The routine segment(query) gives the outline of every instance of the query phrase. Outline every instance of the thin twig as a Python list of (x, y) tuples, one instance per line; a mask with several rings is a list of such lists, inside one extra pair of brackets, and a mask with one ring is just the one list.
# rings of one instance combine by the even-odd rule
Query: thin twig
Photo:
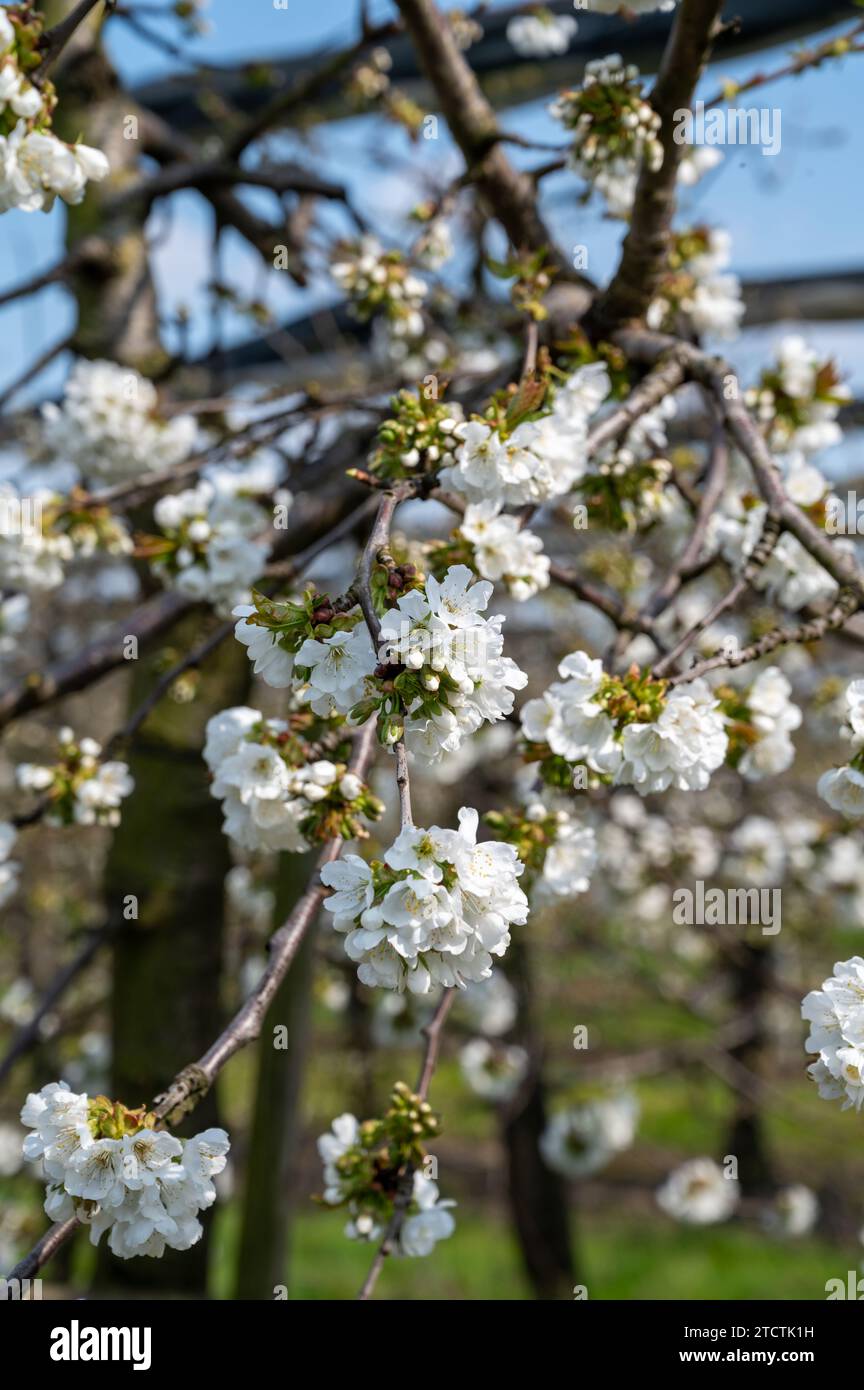
[[(413, 1195), (414, 1167), (409, 1165), (400, 1180), (390, 1220), (359, 1293), (357, 1301), (368, 1301), (371, 1297), (387, 1257), (392, 1253)], [(416, 1092), (420, 1100), (426, 1100), (439, 1055), (442, 1029), (447, 1016), (455, 998), (456, 990), (452, 988), (445, 990), (428, 1025), (422, 1030), (426, 1041)]]

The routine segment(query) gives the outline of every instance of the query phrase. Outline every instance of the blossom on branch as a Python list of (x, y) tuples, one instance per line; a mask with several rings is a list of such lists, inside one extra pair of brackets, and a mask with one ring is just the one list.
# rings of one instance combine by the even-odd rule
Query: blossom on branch
[(352, 854), (322, 868), (322, 883), (334, 890), (323, 906), (332, 915), (334, 928), (345, 935), (345, 953), (358, 964), (358, 978), (363, 984), (426, 995), (434, 986), (461, 987), (492, 974), (492, 956), (503, 956), (510, 941), (509, 926), (527, 921), (528, 901), (517, 880), (524, 870), (513, 847), (499, 842), (477, 843), (478, 812), (464, 807), (459, 812), (459, 830), (405, 826), (380, 861), (367, 862)]
[[(258, 711), (245, 706), (223, 710), (208, 722), (204, 756), (213, 778), (210, 792), (222, 802), (225, 834), (246, 850), (304, 852), (313, 844), (334, 838), (366, 838), (366, 822), (379, 819), (385, 807), (347, 767), (351, 746), (350, 733), (339, 718), (318, 718), (310, 710), (296, 710), (285, 719), (267, 719)], [(318, 756), (324, 747), (333, 757)]]
[(223, 1129), (209, 1129), (185, 1141), (155, 1127), (155, 1117), (142, 1109), (133, 1111), (102, 1096), (90, 1099), (86, 1094), (74, 1094), (62, 1080), (29, 1095), (21, 1112), (21, 1122), (31, 1132), (24, 1141), (24, 1156), (29, 1162), (40, 1163), (48, 1183), (44, 1209), (53, 1221), (62, 1221), (73, 1215), (90, 1228), (91, 1244), (96, 1245), (107, 1230), (110, 1250), (124, 1260), (140, 1254), (161, 1257), (165, 1249), (187, 1250), (204, 1234), (197, 1214), (212, 1205), (217, 1195), (212, 1179), (225, 1168), (229, 1146), (228, 1136)]
[(114, 483), (170, 468), (186, 460), (194, 445), (198, 427), (192, 416), (179, 414), (167, 417), (161, 413), (156, 386), (131, 368), (103, 360), (77, 362), (66, 383), (62, 403), (48, 402), (42, 406), (43, 435), (46, 446), (59, 458), (76, 465), (83, 478)]
[(438, 1186), (422, 1169), (425, 1157), (424, 1141), (439, 1133), (439, 1122), (428, 1103), (412, 1093), (404, 1083), (396, 1083), (389, 1108), (382, 1119), (360, 1122), (349, 1112), (336, 1117), (329, 1132), (318, 1138), (318, 1150), (323, 1164), (325, 1188), (321, 1202), (329, 1206), (346, 1206), (351, 1219), (345, 1229), (347, 1238), (364, 1241), (378, 1241), (391, 1227), (396, 1212), (399, 1216), (392, 1253), (418, 1258), (431, 1254), (437, 1242), (450, 1236), (456, 1227), (449, 1210), (456, 1203), (440, 1199)]
[(27, 763), (17, 765), (16, 782), (20, 789), (44, 795), (47, 805), (45, 820), (48, 825), (98, 825), (119, 826), (121, 817), (121, 802), (132, 793), (135, 784), (126, 763), (118, 760), (101, 761), (102, 746), (92, 738), (77, 739), (70, 728), (62, 728), (57, 735), (61, 753), (57, 763), (50, 766)]

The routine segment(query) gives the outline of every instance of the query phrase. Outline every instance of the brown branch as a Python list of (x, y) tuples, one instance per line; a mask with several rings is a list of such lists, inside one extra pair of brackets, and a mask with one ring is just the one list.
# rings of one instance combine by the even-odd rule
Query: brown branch
[(819, 640), (829, 632), (841, 628), (860, 607), (862, 602), (861, 595), (847, 588), (842, 590), (836, 602), (829, 611), (822, 615), (792, 627), (780, 627), (773, 629), (755, 642), (735, 653), (725, 653), (709, 658), (669, 680), (670, 687), (697, 679), (713, 670), (722, 669), (734, 669), (757, 660), (783, 645), (808, 643)]
[[(43, 34), (39, 44), (41, 59), (40, 65), (35, 71), (33, 80), (39, 85), (80, 26), (102, 0), (80, 0), (75, 8), (61, 21)], [(114, 0), (104, 0), (106, 16), (114, 6)]]
[(74, 332), (63, 336), (37, 356), (0, 394), (0, 411), (4, 410), (9, 401), (26, 385), (35, 378), (60, 355), (74, 346)]
[(684, 368), (676, 356), (670, 354), (667, 360), (658, 362), (657, 366), (634, 388), (626, 399), (589, 432), (586, 443), (586, 454), (589, 459), (607, 445), (618, 441), (640, 417), (655, 407), (681, 385), (685, 376)]
[(743, 403), (737, 375), (727, 362), (668, 336), (634, 329), (622, 331), (614, 339), (631, 360), (653, 363), (671, 351), (677, 352), (689, 378), (699, 382), (710, 391), (722, 414), (731, 441), (749, 462), (761, 496), (784, 530), (794, 535), (804, 548), (832, 577), (839, 586), (852, 588), (864, 602), (864, 577), (854, 559), (833, 543), (785, 493), (781, 473), (762, 434)]
[(678, 167), (686, 146), (675, 143), (675, 113), (690, 108), (696, 86), (709, 53), (723, 0), (681, 0), (651, 96), (651, 104), (661, 119), (659, 137), (664, 153), (662, 166), (655, 172), (643, 164), (638, 181), (630, 227), (623, 243), (620, 262), (610, 284), (597, 301), (590, 314), (592, 332), (605, 336), (625, 324), (641, 321), (658, 288), (667, 263), (670, 226), (675, 207)]
[(676, 644), (653, 668), (653, 676), (658, 677), (666, 674), (697, 637), (711, 626), (723, 613), (732, 609), (741, 597), (753, 584), (773, 552), (782, 532), (777, 517), (767, 512), (760, 536), (739, 577), (728, 591), (698, 620), (687, 629)]
[(389, 541), (391, 524), (396, 507), (414, 488), (413, 483), (399, 484), (382, 495), (378, 505), (375, 522), (369, 536), (360, 561), (356, 586), (358, 600), (376, 652), (380, 642), (380, 622), (374, 608), (371, 587), (372, 572), (380, 554), (385, 551)]
[(394, 746), (396, 762), (396, 780), (399, 797), (401, 823), (403, 828), (413, 824), (409, 773), (406, 749), (402, 738)]
[(536, 190), (533, 178), (513, 168), (502, 146), (500, 130), (495, 112), (483, 93), (472, 68), (457, 45), (449, 21), (431, 0), (396, 0), (415, 47), (418, 62), (433, 87), (452, 134), (466, 161), (467, 175), (503, 227), (515, 249), (546, 250), (557, 264), (560, 274), (573, 279), (573, 271), (556, 247), (536, 207)]
[(758, 72), (739, 83), (733, 81), (704, 103), (707, 110), (737, 99), (740, 95), (790, 76), (796, 76), (821, 65), (826, 60), (864, 51), (861, 46), (854, 45), (853, 41), (864, 33), (864, 21), (859, 21), (843, 34), (825, 41), (812, 50), (803, 49), (795, 53), (788, 62), (768, 72)]
[(679, 558), (643, 610), (643, 616), (655, 618), (665, 610), (679, 591), (687, 575), (700, 561), (706, 533), (712, 516), (721, 498), (725, 488), (728, 471), (728, 449), (722, 430), (718, 430), (711, 450), (704, 490), (699, 501), (693, 530)]
[(122, 620), (105, 636), (100, 638), (80, 653), (64, 658), (49, 666), (45, 672), (32, 673), (0, 695), (0, 728), (22, 715), (89, 686), (105, 674), (122, 666), (124, 662), (124, 638), (134, 636), (140, 644), (149, 641), (165, 632), (195, 607), (192, 601), (177, 593), (167, 592), (145, 601), (133, 614)]

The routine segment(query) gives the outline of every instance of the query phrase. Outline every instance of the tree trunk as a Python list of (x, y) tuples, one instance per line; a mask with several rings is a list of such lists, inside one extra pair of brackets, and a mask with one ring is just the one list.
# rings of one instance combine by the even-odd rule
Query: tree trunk
[[(201, 754), (206, 719), (225, 706), (242, 702), (247, 688), (247, 662), (232, 642), (223, 646), (209, 664), (206, 685), (194, 703), (183, 706), (165, 700), (149, 718), (129, 760), (136, 787), (127, 803), (109, 855), (105, 885), (109, 919), (123, 925), (113, 950), (113, 1089), (115, 1097), (132, 1106), (150, 1101), (184, 1065), (200, 1057), (222, 1027), (221, 984), (224, 879), (231, 864), (227, 841), (221, 830), (221, 808), (210, 794), (208, 772)], [(212, 1222), (204, 1217), (205, 1238), (188, 1252), (167, 1252), (160, 1261), (104, 1259), (101, 1273), (116, 1285), (204, 1294), (206, 1287), (207, 1238)], [(200, 1131), (217, 1122), (215, 1095), (210, 1095), (180, 1129), (181, 1135)], [(132, 683), (133, 706), (151, 684), (153, 676), (138, 671)], [(137, 918), (123, 920), (130, 894), (137, 902)], [(177, 640), (194, 641), (193, 632), (180, 632)]]
[[(234, 1296), (239, 1299), (273, 1299), (275, 1286), (286, 1284), (291, 1220), (297, 1196), (297, 1155), (301, 1130), (301, 1098), (310, 1038), (312, 981), (314, 972), (315, 932), (309, 931), (266, 1016), (258, 1045), (258, 1075), (245, 1182), (241, 1231)], [(277, 922), (284, 919), (308, 879), (312, 860), (294, 855), (283, 855), (276, 904)], [(281, 1025), (287, 1030), (287, 1045), (282, 1049), (274, 1046), (274, 1029)]]
[(542, 1065), (542, 1047), (535, 1019), (529, 946), (525, 940), (512, 942), (508, 955), (508, 974), (519, 996), (519, 1010), (513, 1039), (530, 1053), (530, 1074), (502, 1116), (502, 1139), (507, 1153), (508, 1197), (514, 1227), (526, 1271), (536, 1298), (547, 1300), (572, 1298), (576, 1278), (566, 1187), (561, 1177), (545, 1166), (538, 1144), (547, 1120)]
[[(760, 1078), (765, 1068), (769, 1038), (764, 1013), (770, 994), (773, 970), (772, 950), (768, 944), (752, 945), (742, 941), (735, 944), (728, 957), (732, 997), (738, 1014), (750, 1021), (748, 1037), (728, 1050), (734, 1069), (730, 1079), (733, 1087), (734, 1107), (727, 1143), (727, 1154), (737, 1157), (739, 1181), (746, 1195), (766, 1195), (777, 1186), (772, 1163), (767, 1150), (758, 1096)], [(745, 1068), (748, 1075), (736, 1074), (738, 1067)]]

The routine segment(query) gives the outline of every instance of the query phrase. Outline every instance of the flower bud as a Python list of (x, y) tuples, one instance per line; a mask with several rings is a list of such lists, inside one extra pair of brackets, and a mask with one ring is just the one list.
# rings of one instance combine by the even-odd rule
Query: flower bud
[(361, 795), (363, 788), (363, 784), (360, 778), (355, 774), (346, 772), (340, 780), (339, 787), (340, 794), (348, 801), (354, 801)]

